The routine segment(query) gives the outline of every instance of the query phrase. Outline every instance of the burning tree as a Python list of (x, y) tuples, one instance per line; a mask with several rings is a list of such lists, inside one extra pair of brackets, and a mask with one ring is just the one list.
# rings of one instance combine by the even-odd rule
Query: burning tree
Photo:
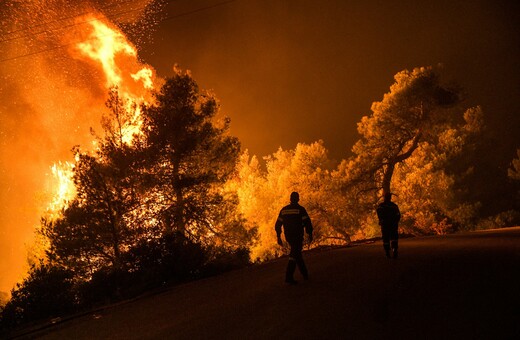
[(74, 150), (77, 160), (72, 172), (77, 195), (63, 211), (61, 217), (44, 221), (43, 232), (50, 242), (49, 259), (88, 276), (103, 267), (110, 267), (117, 271), (125, 269), (124, 254), (137, 245), (170, 234), (174, 234), (207, 244), (232, 244), (236, 247), (248, 245), (252, 235), (243, 228), (244, 221), (236, 210), (237, 203), (232, 194), (224, 189), (224, 184), (235, 169), (241, 145), (236, 138), (227, 135), (229, 120), (225, 119), (219, 127), (214, 120), (218, 110), (218, 102), (212, 94), (201, 91), (188, 72), (177, 71), (174, 76), (166, 80), (160, 91), (155, 93), (155, 103), (142, 105), (142, 128), (137, 131), (128, 127), (133, 124), (136, 109), (120, 98), (116, 89), (111, 90), (107, 105), (111, 113), (103, 119), (104, 137), (99, 139), (94, 154), (82, 152), (77, 146)]
[[(25, 299), (24, 288), (35, 290), (32, 277), (37, 276), (38, 290), (44, 289), (40, 282), (52, 284), (56, 281), (48, 279), (65, 273), (72, 276), (63, 290), (72, 289), (71, 299), (78, 300), (78, 287), (92, 285), (104, 294), (103, 299), (111, 294), (110, 289), (120, 285), (125, 277), (130, 284), (142, 285), (137, 290), (172, 279), (177, 280), (185, 279), (204, 270), (200, 266), (213, 265), (213, 272), (218, 261), (241, 265), (249, 262), (248, 252), (237, 247), (246, 247), (254, 231), (244, 229), (245, 222), (236, 209), (236, 195), (224, 189), (223, 183), (234, 169), (240, 147), (238, 139), (228, 136), (229, 120), (217, 123), (218, 102), (212, 94), (200, 90), (190, 75), (179, 71), (159, 89), (156, 85), (164, 81), (157, 78), (153, 68), (139, 61), (137, 49), (119, 28), (90, 5), (85, 4), (89, 14), (65, 18), (71, 23), (63, 37), (48, 39), (53, 45), (62, 40), (67, 54), (64, 59), (67, 65), (62, 75), (74, 90), (84, 87), (88, 90), (82, 101), (53, 90), (48, 92), (59, 93), (59, 106), (40, 104), (61, 121), (63, 117), (57, 113), (73, 111), (87, 127), (92, 124), (86, 118), (97, 111), (91, 108), (105, 99), (100, 95), (110, 88), (108, 106), (110, 114), (102, 118), (103, 135), (90, 146), (91, 138), (81, 140), (82, 148), (74, 147), (75, 163), (59, 162), (51, 168), (58, 182), (52, 184), (54, 195), (44, 214), (39, 236), (44, 236), (41, 247), (46, 256), (40, 263), (32, 266), (27, 279), (15, 290), (21, 293), (12, 295), (18, 304), (12, 311), (35, 309), (32, 298)], [(63, 125), (52, 133), (74, 136), (69, 125)], [(55, 6), (49, 6), (49, 13), (55, 13)], [(36, 63), (38, 73), (45, 69)], [(56, 88), (45, 83), (46, 90)], [(80, 130), (79, 123), (74, 122), (74, 128)], [(45, 308), (45, 301), (39, 303)], [(74, 143), (55, 143), (69, 145)]]
[(103, 117), (104, 138), (98, 137), (98, 147), (93, 154), (82, 152), (78, 146), (72, 149), (76, 156), (76, 161), (73, 171), (73, 178), (76, 194), (75, 198), (63, 209), (62, 214), (57, 219), (43, 220), (43, 233), (48, 238), (50, 246), (47, 254), (52, 261), (73, 269), (79, 274), (89, 275), (103, 267), (109, 265), (117, 271), (123, 268), (122, 254), (135, 244), (136, 240), (146, 234), (143, 226), (147, 225), (142, 221), (143, 198), (139, 189), (139, 180), (134, 147), (126, 142), (128, 131), (124, 128), (131, 124), (133, 114), (126, 110), (126, 104), (119, 97), (116, 89), (112, 89), (106, 106), (110, 109), (110, 114)]

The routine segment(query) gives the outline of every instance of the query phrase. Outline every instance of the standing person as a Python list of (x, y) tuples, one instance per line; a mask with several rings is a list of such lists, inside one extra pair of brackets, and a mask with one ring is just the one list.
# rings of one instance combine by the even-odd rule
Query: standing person
[(275, 225), (275, 230), (277, 234), (277, 241), (280, 246), (283, 245), (281, 237), (282, 227), (283, 225), (285, 240), (289, 243), (290, 247), (289, 261), (287, 266), (285, 282), (289, 284), (296, 284), (297, 282), (293, 276), (297, 265), (304, 279), (308, 280), (308, 271), (303, 259), (302, 254), (304, 231), (309, 235), (309, 242), (312, 242), (312, 233), (313, 229), (311, 221), (305, 208), (298, 204), (300, 195), (296, 192), (292, 192), (290, 196), (290, 204), (282, 208)]
[(386, 255), (389, 259), (391, 257), (390, 252), (391, 247), (393, 258), (397, 258), (398, 254), (398, 225), (401, 215), (397, 204), (391, 201), (392, 193), (385, 193), (383, 202), (378, 205), (377, 210), (377, 214), (382, 231), (383, 245)]

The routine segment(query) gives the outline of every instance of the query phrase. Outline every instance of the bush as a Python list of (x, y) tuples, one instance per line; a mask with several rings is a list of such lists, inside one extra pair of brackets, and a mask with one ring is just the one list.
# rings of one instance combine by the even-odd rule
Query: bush
[(84, 305), (104, 304), (136, 296), (144, 291), (158, 287), (167, 282), (179, 282), (191, 280), (200, 277), (202, 268), (206, 262), (207, 258), (206, 253), (202, 246), (193, 242), (179, 234), (173, 234), (154, 239), (142, 241), (127, 252), (123, 257), (124, 266), (122, 270), (117, 271), (110, 267), (101, 269), (94, 273), (91, 280), (81, 285), (80, 292), (81, 300)]
[(250, 259), (250, 251), (246, 248), (242, 248), (234, 249), (221, 246), (222, 247), (216, 247), (208, 248), (207, 250), (210, 255), (210, 259), (206, 264), (204, 268), (203, 273), (205, 276), (209, 276), (221, 273), (227, 271), (240, 268), (247, 266), (251, 264)]
[(65, 315), (73, 311), (77, 308), (77, 304), (73, 290), (73, 273), (67, 270), (53, 265), (40, 263), (31, 267), (29, 275), (21, 284), (17, 284), (16, 288), (12, 290), (12, 296), (3, 309), (1, 317), (2, 325), (3, 329), (11, 329), (22, 323)]
[(201, 245), (192, 241), (180, 234), (170, 234), (157, 239), (142, 242), (132, 249), (126, 254), (125, 261), (130, 271), (138, 273), (149, 281), (160, 283), (171, 280), (178, 281), (184, 281), (197, 278), (201, 267), (203, 266), (207, 258), (206, 252)]
[(509, 210), (497, 214), (497, 215), (481, 220), (478, 225), (476, 229), (494, 229), (507, 227), (516, 226), (520, 224), (520, 213), (515, 210)]

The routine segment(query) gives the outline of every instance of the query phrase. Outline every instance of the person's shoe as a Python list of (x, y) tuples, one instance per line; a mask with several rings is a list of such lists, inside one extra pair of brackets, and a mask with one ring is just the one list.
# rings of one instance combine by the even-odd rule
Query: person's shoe
[(286, 279), (285, 283), (291, 285), (296, 285), (298, 282), (296, 280), (292, 279)]
[(394, 248), (393, 251), (393, 257), (395, 260), (398, 256), (398, 250)]
[(385, 253), (387, 258), (391, 258), (391, 256), (389, 251), (386, 251)]

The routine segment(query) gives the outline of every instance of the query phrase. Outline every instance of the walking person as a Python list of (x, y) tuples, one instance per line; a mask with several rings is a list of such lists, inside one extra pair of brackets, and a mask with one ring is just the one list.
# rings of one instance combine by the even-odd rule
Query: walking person
[(290, 204), (282, 208), (279, 214), (275, 225), (275, 229), (277, 236), (277, 242), (281, 247), (283, 244), (281, 237), (283, 225), (284, 235), (286, 240), (290, 246), (289, 260), (286, 271), (285, 283), (296, 285), (297, 282), (294, 278), (294, 273), (297, 266), (305, 281), (308, 279), (308, 271), (304, 262), (302, 254), (304, 234), (304, 230), (308, 234), (309, 238), (309, 242), (312, 242), (312, 235), (313, 227), (309, 216), (305, 208), (298, 204), (299, 200), (299, 196), (298, 192), (292, 192), (290, 196)]
[(383, 241), (383, 246), (387, 257), (391, 258), (390, 250), (391, 248), (393, 258), (397, 258), (398, 254), (398, 226), (401, 216), (398, 205), (391, 201), (392, 193), (384, 193), (384, 201), (377, 206), (377, 214), (381, 228)]

